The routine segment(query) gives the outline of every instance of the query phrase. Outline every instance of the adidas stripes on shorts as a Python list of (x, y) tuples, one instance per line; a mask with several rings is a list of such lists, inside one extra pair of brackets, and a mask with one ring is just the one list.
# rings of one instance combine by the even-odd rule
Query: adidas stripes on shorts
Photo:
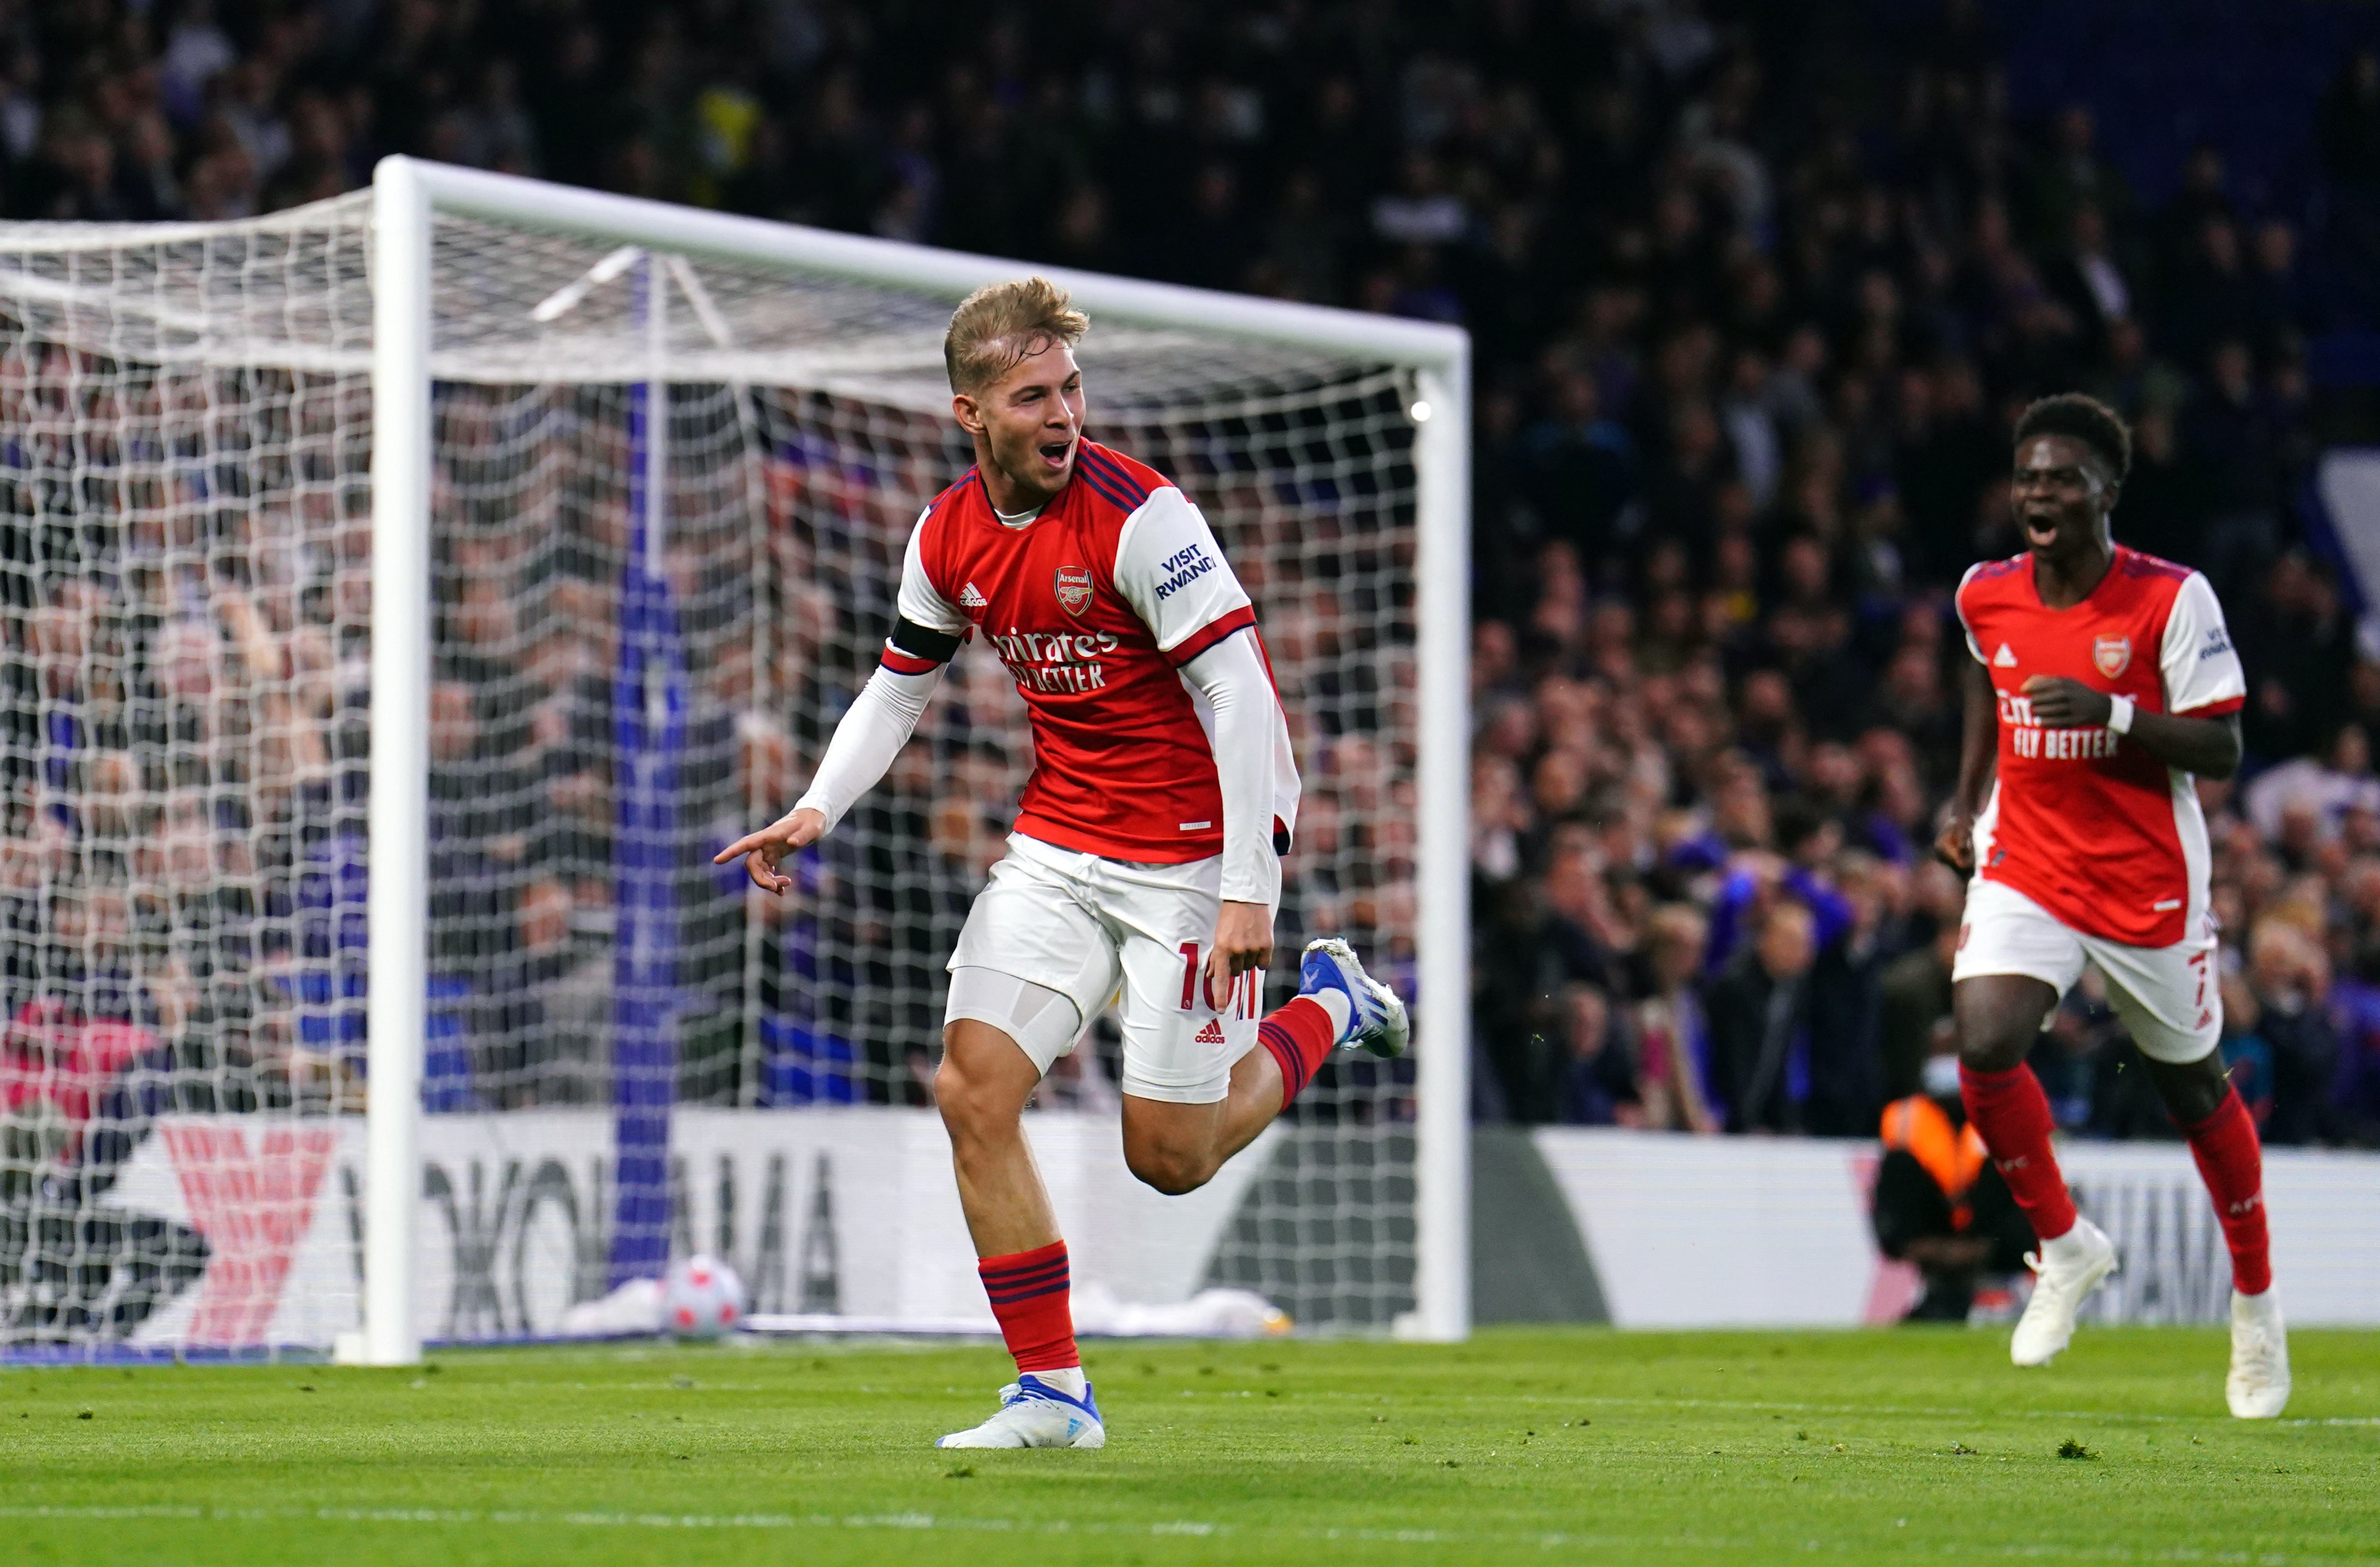
[[(1112, 1001), (1117, 1001), (1123, 1038), (1123, 1093), (1153, 1099), (1200, 1105), (1225, 1098), (1232, 1065), (1256, 1046), (1263, 1007), (1262, 972), (1244, 976), (1220, 1013), (1207, 1002), (1203, 977), (1220, 911), (1220, 856), (1182, 864), (1142, 864), (1111, 860), (1012, 833), (1006, 854), (971, 909), (947, 966), (986, 968), (1056, 990), (1074, 1003), (1074, 1030), (1032, 1028), (1017, 1042), (1045, 1073)], [(946, 1022), (978, 1014), (955, 988)], [(1015, 1036), (1003, 1017), (978, 1017)]]

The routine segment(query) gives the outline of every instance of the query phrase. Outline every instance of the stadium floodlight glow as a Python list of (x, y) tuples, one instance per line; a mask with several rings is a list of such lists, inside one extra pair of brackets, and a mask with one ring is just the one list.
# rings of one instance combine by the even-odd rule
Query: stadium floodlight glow
[[(792, 802), (835, 716), (874, 662), (917, 512), (969, 458), (950, 419), (940, 339), (966, 292), (1032, 269), (1069, 287), (1095, 327), (1082, 351), (1097, 436), (1173, 477), (1212, 522), (1256, 600), (1307, 781), (1308, 816), (1290, 864), (1281, 940), (1345, 929), (1416, 998), (1411, 1064), (1334, 1065), (1208, 1189), (1163, 1199), (1129, 1183), (1114, 1148), (1113, 1091), (1084, 1066), (1026, 1119), (1084, 1277), (1184, 1299), (1204, 1283), (1258, 1290), (1304, 1325), (1454, 1340), (1468, 1333), (1468, 337), (1441, 325), (1059, 270), (391, 158), (370, 189), (278, 214), (223, 224), (0, 225), (0, 392), (28, 396), (31, 491), (76, 510), (86, 574), (44, 613), (97, 650), (121, 644), (173, 722), (119, 739), (109, 712), (41, 759), (52, 810), (90, 844), (44, 891), (134, 923), (140, 996), (195, 986), (208, 1000), (156, 1059), (177, 1080), (115, 1172), (109, 1211), (154, 1212), (182, 1251), (77, 1341), (196, 1350), (323, 1347), (404, 1365), (428, 1342), (550, 1337), (567, 1311), (698, 1250), (733, 1259), (757, 1313), (927, 1327), (982, 1311), (923, 1081), (938, 1034), (953, 910), (972, 892), (1029, 753), (1013, 688), (979, 647), (963, 653), (887, 790), (799, 865), (797, 891), (755, 900), (714, 880), (708, 856)], [(153, 824), (156, 855), (111, 847), (124, 821)], [(130, 1257), (56, 1259), (121, 1283)], [(91, 651), (78, 691), (102, 691), (108, 651)]]

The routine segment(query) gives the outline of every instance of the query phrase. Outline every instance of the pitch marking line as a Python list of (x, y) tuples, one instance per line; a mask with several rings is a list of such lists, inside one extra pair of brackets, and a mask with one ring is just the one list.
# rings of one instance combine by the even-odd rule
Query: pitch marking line
[[(1429, 1529), (1264, 1529), (1182, 1519), (1137, 1524), (957, 1517), (914, 1512), (884, 1514), (707, 1514), (452, 1510), (395, 1508), (240, 1509), (156, 1504), (115, 1506), (0, 1506), (0, 1519), (14, 1521), (313, 1522), (442, 1525), (501, 1524), (623, 1529), (775, 1530), (811, 1529), (1110, 1535), (1130, 1537), (1234, 1537), (1440, 1546), (1505, 1545), (1636, 1550), (1699, 1549), (1774, 1553), (1778, 1542), (1682, 1536), (1627, 1537), (1538, 1531), (1474, 1532)], [(1970, 1557), (2126, 1562), (2248, 1564), (2252, 1567), (2366, 1567), (2380, 1557), (2207, 1550), (2187, 1548), (2155, 1550), (2041, 1543), (1994, 1548), (1953, 1541), (1942, 1550)], [(1807, 1539), (1798, 1549), (1804, 1554), (1867, 1553), (1873, 1547)]]

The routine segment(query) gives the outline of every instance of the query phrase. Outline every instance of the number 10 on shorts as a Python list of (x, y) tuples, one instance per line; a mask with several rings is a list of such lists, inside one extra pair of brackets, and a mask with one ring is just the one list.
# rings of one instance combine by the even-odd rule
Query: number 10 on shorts
[[(1249, 1019), (1258, 1017), (1265, 970), (1256, 969), (1233, 977), (1226, 1003), (1217, 1010), (1220, 1015)], [(1178, 949), (1184, 960), (1184, 978), (1179, 1009), (1187, 1012), (1195, 1009), (1199, 1000), (1200, 961), (1201, 945), (1196, 942), (1184, 942)]]

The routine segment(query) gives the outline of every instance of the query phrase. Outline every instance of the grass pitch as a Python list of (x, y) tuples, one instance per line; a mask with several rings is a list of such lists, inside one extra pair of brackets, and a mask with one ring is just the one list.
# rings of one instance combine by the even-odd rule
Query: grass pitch
[(2284, 1421), (2251, 1426), (2223, 1414), (2224, 1337), (2209, 1330), (2086, 1330), (2055, 1367), (2028, 1374), (2007, 1365), (2004, 1333), (1909, 1330), (1815, 1335), (1498, 1331), (1456, 1348), (1360, 1343), (1096, 1344), (1089, 1354), (1111, 1441), (1099, 1452), (937, 1452), (932, 1437), (983, 1416), (1007, 1364), (995, 1349), (741, 1346), (442, 1354), (419, 1372), (306, 1367), (0, 1370), (0, 1559), (18, 1564), (337, 1563), (879, 1562), (1423, 1563), (1556, 1560), (1743, 1564), (1784, 1560), (2380, 1562), (2380, 1333), (2295, 1335), (2296, 1397)]

